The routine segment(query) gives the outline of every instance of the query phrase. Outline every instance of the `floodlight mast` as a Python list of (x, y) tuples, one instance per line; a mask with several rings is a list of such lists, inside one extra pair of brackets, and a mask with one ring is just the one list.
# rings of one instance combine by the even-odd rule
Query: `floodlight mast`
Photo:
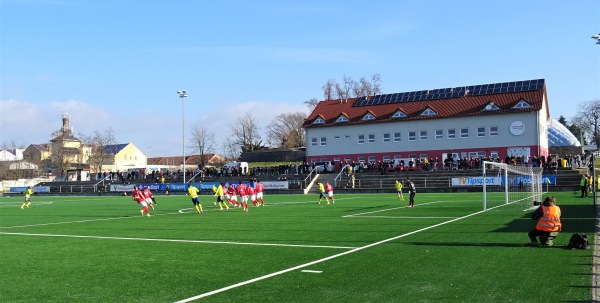
[(185, 90), (180, 90), (182, 91), (177, 91), (178, 94), (181, 99), (182, 109), (182, 149), (183, 173), (183, 177), (184, 185), (186, 182), (186, 169), (185, 165), (186, 161), (185, 156), (185, 134), (184, 113), (184, 100), (187, 96), (187, 91)]

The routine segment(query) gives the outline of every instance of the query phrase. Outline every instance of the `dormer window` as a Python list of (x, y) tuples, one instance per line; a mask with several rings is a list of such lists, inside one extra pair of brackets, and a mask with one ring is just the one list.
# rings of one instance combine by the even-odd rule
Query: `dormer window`
[(370, 113), (368, 113), (364, 115), (362, 119), (363, 120), (367, 121), (370, 120), (374, 120), (376, 119), (374, 115)]
[(340, 115), (336, 120), (335, 122), (338, 123), (347, 122), (350, 120), (344, 115)]
[(313, 122), (312, 124), (324, 124), (325, 122), (325, 120), (323, 118), (319, 117), (317, 117)]
[(512, 108), (514, 109), (529, 108), (532, 106), (529, 103), (522, 99)]
[(484, 111), (493, 111), (500, 110), (500, 109), (496, 104), (495, 106), (494, 102), (490, 102), (481, 110)]
[(421, 116), (430, 116), (437, 115), (438, 113), (429, 107), (425, 109), (421, 114)]
[(407, 116), (403, 111), (399, 110), (397, 111), (393, 114), (391, 118), (393, 119), (402, 118), (406, 118)]

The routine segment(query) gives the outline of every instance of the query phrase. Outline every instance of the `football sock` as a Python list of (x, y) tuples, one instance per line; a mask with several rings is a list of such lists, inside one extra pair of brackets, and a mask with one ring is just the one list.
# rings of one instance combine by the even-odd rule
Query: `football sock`
[(223, 209), (222, 204), (221, 202), (218, 202), (218, 204), (221, 210)]

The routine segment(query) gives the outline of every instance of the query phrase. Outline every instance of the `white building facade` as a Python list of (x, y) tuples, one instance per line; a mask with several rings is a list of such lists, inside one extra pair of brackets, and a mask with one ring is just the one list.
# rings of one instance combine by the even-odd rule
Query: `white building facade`
[(321, 101), (304, 123), (307, 138), (306, 149), (307, 162), (333, 161), (338, 162), (382, 162), (409, 158), (433, 160), (437, 158), (442, 162), (450, 153), (454, 159), (491, 157), (503, 160), (508, 156), (537, 157), (548, 156), (548, 122), (550, 118), (544, 79), (532, 80), (403, 93), (390, 94), (356, 99)]

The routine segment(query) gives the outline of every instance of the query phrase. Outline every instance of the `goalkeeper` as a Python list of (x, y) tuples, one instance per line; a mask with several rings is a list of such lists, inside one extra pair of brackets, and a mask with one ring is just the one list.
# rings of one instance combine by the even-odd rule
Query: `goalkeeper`
[[(536, 209), (532, 215), (532, 219), (538, 221), (536, 227), (528, 233), (531, 242), (526, 245), (531, 246), (536, 246), (540, 245), (549, 246), (553, 246), (553, 240), (558, 234), (562, 227), (560, 220), (561, 212), (560, 208), (556, 204), (556, 199), (552, 196), (548, 196), (544, 201), (540, 207)], [(538, 244), (538, 237), (540, 242)]]

